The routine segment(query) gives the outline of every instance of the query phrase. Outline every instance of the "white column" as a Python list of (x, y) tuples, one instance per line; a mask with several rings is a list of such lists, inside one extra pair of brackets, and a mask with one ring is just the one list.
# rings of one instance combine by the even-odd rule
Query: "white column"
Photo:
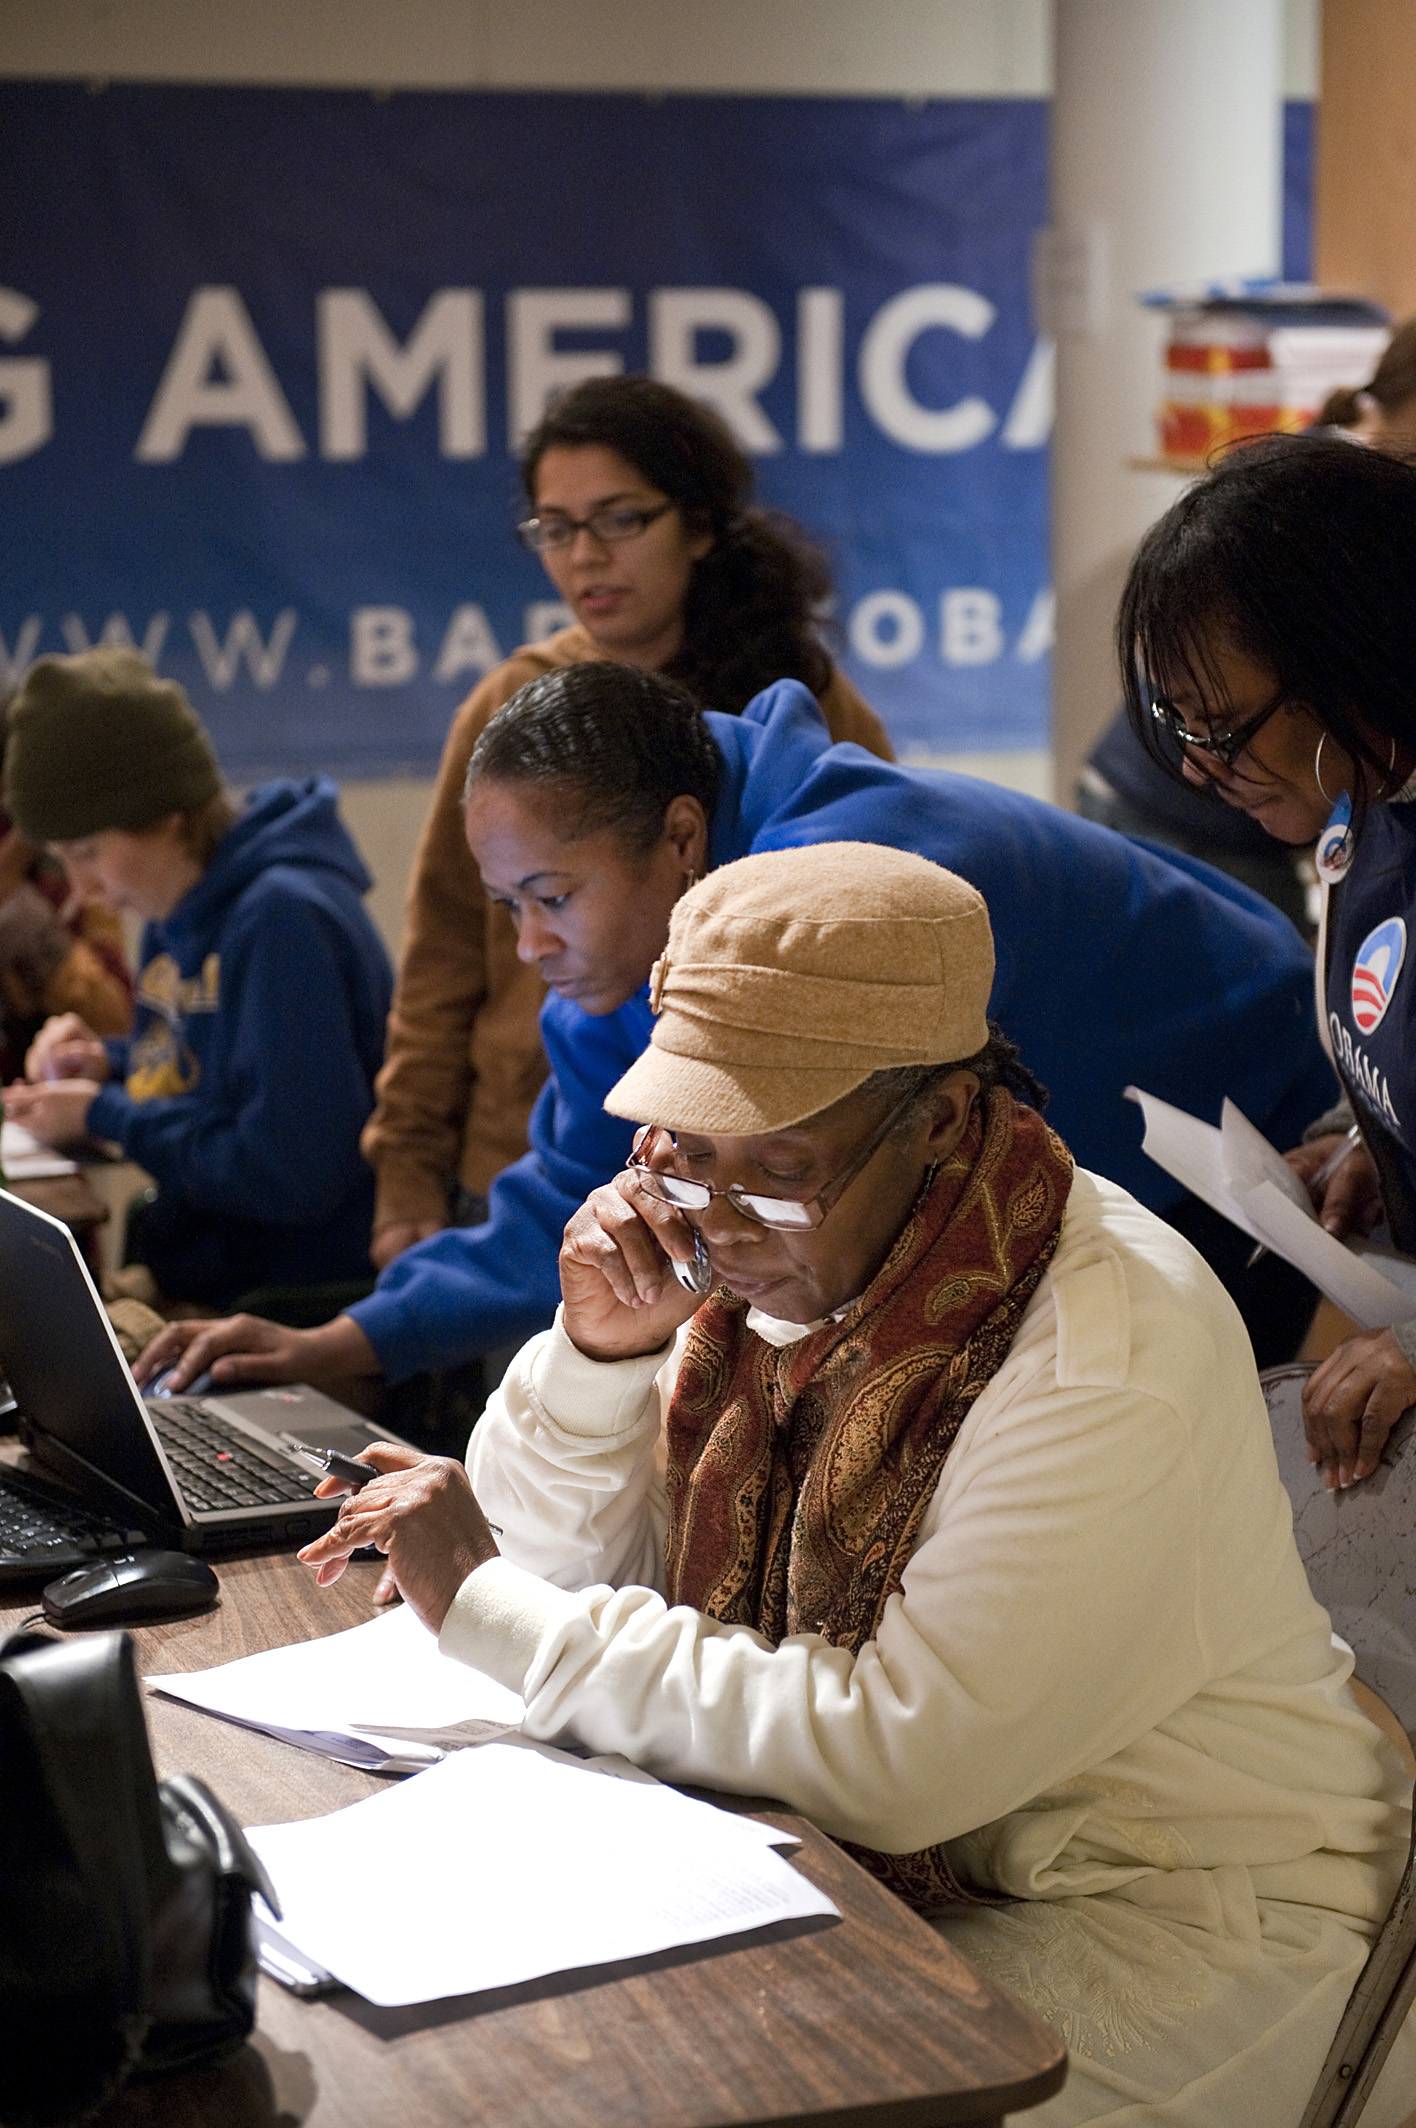
[(1052, 452), (1052, 554), (1058, 613), (1051, 702), (1055, 795), (1067, 805), (1083, 757), (1119, 699), (1110, 634), (1127, 564), (1139, 536), (1181, 491), (1178, 477), (1127, 469), (1127, 459), (1153, 454), (1164, 326), (1134, 302), (1135, 292), (1173, 281), (1276, 272), (1281, 254), (1282, 0), (1055, 0), (1055, 65), (1051, 143), (1051, 232), (1039, 253), (1038, 298), (1043, 324), (1057, 336), (1057, 420)]

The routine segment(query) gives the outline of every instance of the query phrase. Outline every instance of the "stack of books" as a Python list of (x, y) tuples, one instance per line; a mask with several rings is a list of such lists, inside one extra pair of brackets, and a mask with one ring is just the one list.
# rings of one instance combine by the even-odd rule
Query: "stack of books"
[(1315, 421), (1328, 394), (1339, 387), (1361, 387), (1371, 375), (1389, 336), (1389, 318), (1382, 306), (1359, 297), (1327, 292), (1308, 284), (1242, 281), (1154, 290), (1140, 298), (1147, 307), (1165, 312), (1169, 327), (1157, 428), (1161, 456), (1178, 464), (1202, 466), (1221, 448), (1251, 435), (1308, 428)]

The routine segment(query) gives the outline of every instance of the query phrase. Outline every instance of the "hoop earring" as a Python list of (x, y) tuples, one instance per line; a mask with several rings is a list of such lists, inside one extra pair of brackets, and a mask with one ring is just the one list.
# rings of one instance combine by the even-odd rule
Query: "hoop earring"
[(1326, 790), (1321, 773), (1321, 763), (1328, 733), (1324, 730), (1320, 735), (1315, 754), (1314, 775), (1321, 796), (1331, 806), (1337, 802), (1333, 795)]
[(1314, 853), (1315, 868), (1321, 881), (1329, 888), (1338, 884), (1350, 867), (1355, 851), (1355, 837), (1353, 829), (1353, 803), (1350, 793), (1343, 791), (1334, 799), (1322, 782), (1321, 761), (1327, 734), (1324, 730), (1320, 735), (1315, 755), (1314, 774), (1320, 794), (1333, 809), (1318, 839)]
[(1379, 795), (1383, 800), (1395, 786), (1395, 759), (1397, 748), (1397, 743), (1394, 735), (1389, 735), (1389, 758), (1387, 769), (1384, 773), (1381, 790)]

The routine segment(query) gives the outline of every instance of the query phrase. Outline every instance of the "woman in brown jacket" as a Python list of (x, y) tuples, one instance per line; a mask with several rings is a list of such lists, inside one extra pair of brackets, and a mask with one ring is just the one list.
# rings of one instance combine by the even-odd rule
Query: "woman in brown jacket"
[(814, 618), (831, 589), (826, 564), (791, 521), (754, 505), (751, 464), (717, 415), (677, 391), (641, 375), (590, 379), (562, 397), (524, 444), (521, 471), (530, 516), (518, 527), (576, 620), (544, 642), (524, 646), (484, 679), (460, 708), (448, 736), (410, 887), (406, 939), (389, 1022), (386, 1058), (362, 1146), (378, 1177), (371, 1259), (378, 1267), (451, 1221), (470, 1217), (495, 1174), (526, 1150), (527, 1118), (546, 1071), (536, 1020), (544, 992), (535, 971), (518, 963), (510, 919), (486, 900), (462, 830), (462, 791), (470, 750), (490, 717), (527, 681), (553, 668), (601, 658), (665, 672), (690, 687), (707, 707), (735, 713), (774, 679), (798, 678), (815, 693), (832, 736), (893, 758), (882, 724), (821, 647)]

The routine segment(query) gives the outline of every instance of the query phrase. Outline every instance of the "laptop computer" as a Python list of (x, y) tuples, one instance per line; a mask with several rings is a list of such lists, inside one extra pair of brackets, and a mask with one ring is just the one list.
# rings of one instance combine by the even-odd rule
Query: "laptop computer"
[(375, 1440), (399, 1439), (308, 1385), (294, 1385), (145, 1399), (133, 1378), (72, 1232), (54, 1217), (0, 1189), (0, 1368), (15, 1395), (20, 1437), (39, 1471), (76, 1495), (83, 1506), (193, 1552), (302, 1543), (331, 1520), (332, 1503), (312, 1499), (317, 1479), (289, 1453), (290, 1442), (356, 1455)]

